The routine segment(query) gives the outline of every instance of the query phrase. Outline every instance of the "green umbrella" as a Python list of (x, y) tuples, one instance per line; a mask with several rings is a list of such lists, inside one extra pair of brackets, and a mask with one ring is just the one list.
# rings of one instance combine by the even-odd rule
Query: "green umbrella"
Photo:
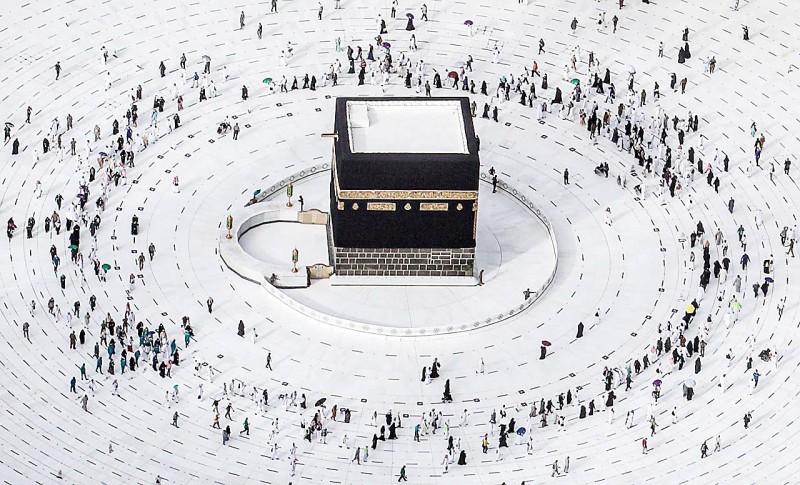
[(269, 83), (270, 83), (274, 80), (272, 78), (268, 77), (266, 78), (264, 78), (262, 82), (266, 84)]
[(67, 247), (72, 250), (78, 249), (78, 246), (76, 245), (71, 245)]
[(580, 84), (580, 80), (577, 78), (575, 78), (571, 80), (571, 83), (575, 85), (579, 85)]
[(103, 270), (107, 271), (111, 269), (111, 265), (108, 264), (104, 264), (101, 266)]

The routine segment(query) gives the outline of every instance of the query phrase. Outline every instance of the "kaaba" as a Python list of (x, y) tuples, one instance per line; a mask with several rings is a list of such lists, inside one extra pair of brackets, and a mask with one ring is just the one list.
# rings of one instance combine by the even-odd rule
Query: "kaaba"
[(330, 235), (335, 273), (339, 276), (473, 276), (476, 241), (480, 160), (468, 98), (358, 98), (337, 98), (330, 192)]

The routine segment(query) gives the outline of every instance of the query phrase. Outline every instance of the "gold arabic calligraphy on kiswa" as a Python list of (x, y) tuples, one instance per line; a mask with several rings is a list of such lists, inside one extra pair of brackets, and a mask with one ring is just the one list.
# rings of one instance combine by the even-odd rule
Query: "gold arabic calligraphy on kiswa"
[(432, 190), (339, 190), (336, 198), (347, 200), (357, 199), (390, 200), (476, 200), (478, 196), (478, 191), (454, 191)]

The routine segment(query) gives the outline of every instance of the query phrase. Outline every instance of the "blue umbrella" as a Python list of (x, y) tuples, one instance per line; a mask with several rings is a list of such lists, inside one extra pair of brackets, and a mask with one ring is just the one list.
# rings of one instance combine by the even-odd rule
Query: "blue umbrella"
[(103, 151), (99, 152), (99, 155), (106, 157), (108, 156), (106, 152), (101, 152)]
[(523, 427), (519, 427), (516, 432), (519, 436), (524, 436), (526, 432), (526, 429)]

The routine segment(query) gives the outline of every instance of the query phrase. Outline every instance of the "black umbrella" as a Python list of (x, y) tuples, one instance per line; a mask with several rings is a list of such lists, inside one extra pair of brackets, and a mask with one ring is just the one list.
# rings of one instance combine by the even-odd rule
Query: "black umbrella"
[(326, 399), (327, 398), (322, 398), (318, 400), (317, 400), (315, 404), (315, 408), (316, 407), (322, 406), (325, 403)]

